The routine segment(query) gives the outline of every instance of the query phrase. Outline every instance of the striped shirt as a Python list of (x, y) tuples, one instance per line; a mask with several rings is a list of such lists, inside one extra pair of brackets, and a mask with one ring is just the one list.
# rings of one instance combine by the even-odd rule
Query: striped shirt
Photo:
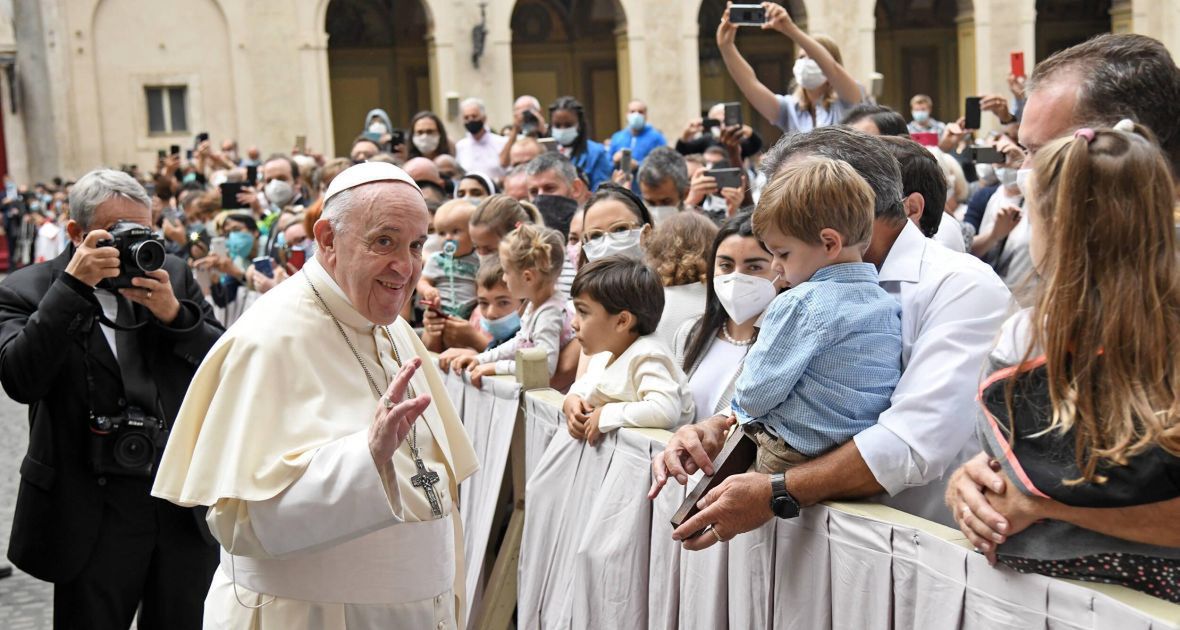
[(738, 379), (732, 408), (740, 423), (757, 422), (794, 449), (810, 457), (818, 456), (845, 442), (877, 421), (878, 415), (890, 407), (890, 397), (901, 375), (902, 343), (899, 303), (879, 286), (876, 269), (869, 263), (846, 263), (821, 268), (808, 281), (777, 297), (768, 309), (757, 340), (747, 356), (742, 374)]

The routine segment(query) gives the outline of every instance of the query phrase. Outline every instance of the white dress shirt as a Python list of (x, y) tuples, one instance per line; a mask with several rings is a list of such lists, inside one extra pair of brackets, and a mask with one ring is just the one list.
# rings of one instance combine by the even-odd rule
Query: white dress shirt
[(891, 399), (891, 407), (879, 416), (877, 423), (853, 437), (863, 459), (890, 496), (882, 502), (945, 524), (950, 516), (943, 504), (944, 483), (933, 483), (964, 459), (980, 451), (973, 434), (978, 410), (975, 400), (979, 377), (1002, 324), (1012, 308), (1011, 294), (991, 268), (971, 255), (955, 253), (923, 236), (919, 228), (907, 221), (879, 271), (879, 284), (901, 304), (903, 373)]
[(507, 142), (507, 138), (494, 133), (485, 127), (482, 137), (478, 140), (469, 133), (456, 144), (456, 160), (465, 171), (469, 173), (474, 172), (484, 174), (497, 181), (504, 176), (505, 172), (501, 165), (500, 158), (501, 151)]
[(962, 253), (966, 253), (966, 243), (963, 232), (962, 224), (954, 217), (944, 211), (940, 216), (940, 224), (932, 239), (946, 247), (952, 251)]
[(672, 429), (696, 420), (693, 396), (687, 385), (687, 379), (682, 370), (674, 363), (671, 350), (653, 334), (640, 337), (613, 361), (610, 352), (599, 353), (590, 358), (586, 373), (571, 386), (569, 395), (577, 395), (596, 408), (603, 407), (598, 429), (604, 433), (623, 427)]

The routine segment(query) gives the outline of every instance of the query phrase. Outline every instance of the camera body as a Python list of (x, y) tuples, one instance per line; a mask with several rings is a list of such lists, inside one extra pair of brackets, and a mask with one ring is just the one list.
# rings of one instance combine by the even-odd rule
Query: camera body
[(92, 469), (96, 474), (107, 474), (137, 477), (150, 477), (167, 441), (168, 431), (163, 421), (146, 413), (138, 407), (128, 407), (117, 415), (91, 415), (90, 421), (91, 439), (90, 458)]
[(165, 250), (163, 240), (150, 228), (136, 223), (119, 220), (108, 230), (112, 238), (101, 240), (96, 244), (100, 247), (114, 247), (119, 250), (121, 266), (119, 276), (105, 281), (105, 285), (114, 288), (127, 288), (132, 286), (131, 280), (136, 277), (143, 277), (149, 272), (162, 268), (165, 260)]

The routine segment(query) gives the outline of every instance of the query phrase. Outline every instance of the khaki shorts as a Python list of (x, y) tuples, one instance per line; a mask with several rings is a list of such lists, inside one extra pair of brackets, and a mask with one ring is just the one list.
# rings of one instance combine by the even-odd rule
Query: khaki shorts
[(751, 424), (744, 428), (748, 436), (755, 441), (758, 446), (754, 468), (755, 472), (766, 474), (779, 473), (813, 459), (790, 447), (784, 441), (768, 431), (761, 424)]

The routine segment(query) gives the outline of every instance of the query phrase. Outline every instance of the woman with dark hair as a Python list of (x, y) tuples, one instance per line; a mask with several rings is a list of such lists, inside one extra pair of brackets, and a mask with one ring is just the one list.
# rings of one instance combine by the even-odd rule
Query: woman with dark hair
[(746, 354), (757, 338), (756, 322), (778, 293), (777, 275), (772, 268), (772, 256), (754, 235), (750, 211), (735, 216), (723, 223), (713, 242), (707, 268), (705, 311), (703, 315), (685, 321), (676, 332), (674, 345), (675, 359), (689, 378), (689, 384), (696, 406), (696, 421), (707, 418), (729, 406)]
[(468, 199), (477, 204), (484, 199), (497, 194), (496, 188), (490, 177), (478, 172), (471, 172), (464, 175), (459, 181), (455, 191), (454, 197), (457, 199)]
[(611, 160), (604, 146), (599, 143), (589, 139), (587, 126), (583, 105), (572, 96), (562, 96), (549, 106), (550, 120), (550, 134), (559, 146), (559, 150), (570, 159), (577, 168), (588, 177), (590, 190), (596, 190), (601, 183), (610, 181), (612, 173)]
[(651, 215), (643, 201), (628, 188), (611, 183), (602, 185), (586, 204), (583, 214), (582, 245), (582, 263), (613, 255), (622, 255), (643, 260), (645, 239), (650, 237), (653, 225)]
[(440, 155), (447, 154), (453, 155), (455, 151), (453, 144), (449, 141), (445, 127), (439, 117), (431, 111), (421, 111), (414, 115), (410, 122), (410, 132), (409, 157), (425, 157), (433, 160)]

